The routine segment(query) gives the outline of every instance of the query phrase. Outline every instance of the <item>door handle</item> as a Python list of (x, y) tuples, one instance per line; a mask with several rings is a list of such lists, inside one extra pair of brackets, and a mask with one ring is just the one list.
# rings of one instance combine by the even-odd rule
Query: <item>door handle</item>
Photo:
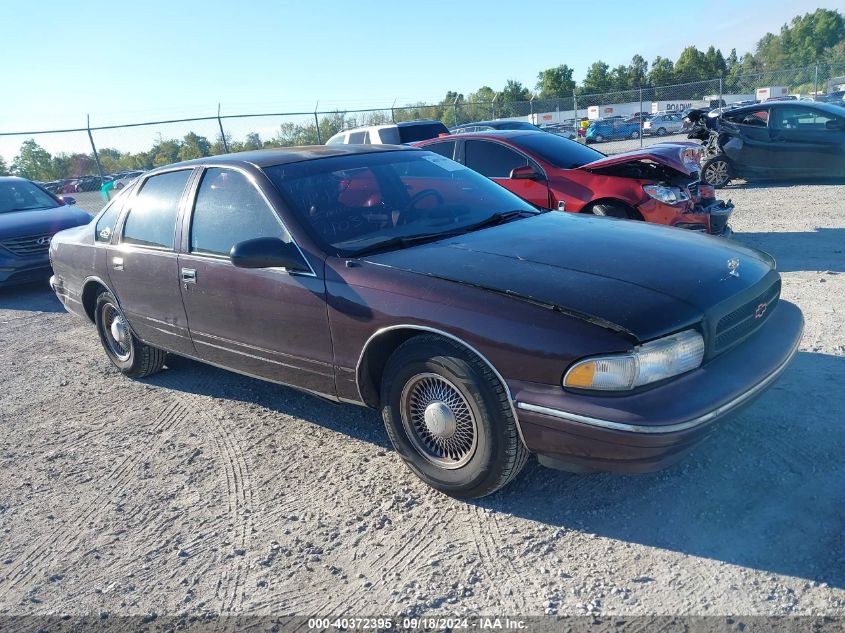
[(196, 283), (196, 270), (185, 268), (181, 268), (181, 277), (183, 282), (187, 284), (188, 283)]
[(114, 270), (120, 271), (124, 270), (124, 262), (123, 258), (118, 257), (114, 257), (112, 261)]

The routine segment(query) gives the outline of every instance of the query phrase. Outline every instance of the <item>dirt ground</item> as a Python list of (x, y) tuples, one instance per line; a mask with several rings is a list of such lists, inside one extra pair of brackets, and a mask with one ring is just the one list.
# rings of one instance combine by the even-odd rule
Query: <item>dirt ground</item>
[(424, 614), (845, 614), (845, 204), (845, 185), (808, 184), (791, 186), (737, 186), (723, 191), (736, 202), (735, 240), (765, 249), (776, 257), (784, 279), (783, 296), (803, 308), (807, 325), (800, 353), (778, 383), (751, 407), (727, 422), (681, 465), (649, 476), (573, 475), (540, 468), (533, 459), (512, 486), (477, 503), (457, 501), (435, 492), (416, 479), (393, 452), (376, 412), (339, 405), (185, 360), (173, 359), (165, 372), (140, 382), (123, 378), (107, 361), (92, 326), (68, 315), (45, 287), (0, 291), (0, 614), (150, 614), (230, 613), (327, 615)]

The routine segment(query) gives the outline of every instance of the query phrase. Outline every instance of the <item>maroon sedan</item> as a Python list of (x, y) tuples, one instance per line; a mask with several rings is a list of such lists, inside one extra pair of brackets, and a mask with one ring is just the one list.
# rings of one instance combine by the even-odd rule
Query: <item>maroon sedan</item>
[(540, 211), (481, 175), (435, 153), (411, 148), (349, 145), (261, 151), (200, 159), (156, 169), (135, 180), (88, 225), (58, 233), (52, 241), (53, 288), (66, 308), (94, 323), (108, 359), (127, 376), (141, 378), (163, 369), (168, 354), (185, 356), (335, 400), (381, 409), (389, 438), (410, 468), (429, 485), (454, 496), (478, 497), (495, 491), (517, 475), (531, 451), (558, 468), (635, 472), (659, 468), (675, 462), (712, 430), (715, 421), (756, 396), (776, 379), (794, 355), (804, 325), (799, 309), (780, 299), (780, 278), (770, 257), (761, 252), (690, 232), (608, 218)]
[(609, 157), (593, 149), (559, 136), (542, 132), (520, 131), (493, 132), (453, 135), (452, 137), (420, 142), (418, 146), (455, 160), (486, 176), (538, 207), (640, 220), (721, 235), (730, 235), (728, 220), (734, 205), (716, 200), (714, 188), (697, 183), (701, 146), (694, 143), (663, 143)]

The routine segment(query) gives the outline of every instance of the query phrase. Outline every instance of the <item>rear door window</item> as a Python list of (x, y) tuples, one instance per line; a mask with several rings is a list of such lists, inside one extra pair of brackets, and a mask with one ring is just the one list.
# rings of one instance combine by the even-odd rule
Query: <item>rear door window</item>
[(173, 249), (176, 223), (180, 201), (193, 170), (188, 169), (164, 173), (148, 178), (135, 198), (124, 223), (123, 238), (124, 243), (162, 248)]
[(468, 140), (465, 145), (465, 162), (466, 166), (489, 178), (509, 178), (511, 171), (515, 168), (530, 164), (525, 156), (499, 143), (484, 141)]
[(219, 168), (209, 168), (204, 174), (196, 198), (190, 229), (190, 249), (192, 253), (228, 256), (232, 246), (242, 241), (263, 237), (275, 237), (289, 243), (290, 238), (275, 212), (265, 200), (254, 184), (242, 173), (235, 170)]
[(810, 131), (821, 131), (825, 130), (828, 122), (837, 120), (835, 116), (808, 108), (794, 107), (782, 107), (773, 109), (771, 124), (773, 128), (786, 130), (791, 129)]
[(434, 152), (449, 159), (453, 159), (455, 150), (456, 141), (446, 141), (428, 144), (423, 149)]

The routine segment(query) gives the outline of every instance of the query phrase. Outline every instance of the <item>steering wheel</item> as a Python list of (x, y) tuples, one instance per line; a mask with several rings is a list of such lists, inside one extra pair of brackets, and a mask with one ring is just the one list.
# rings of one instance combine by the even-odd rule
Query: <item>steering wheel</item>
[(437, 190), (430, 188), (419, 191), (413, 195), (403, 209), (399, 212), (395, 222), (396, 225), (407, 224), (409, 215), (412, 210), (421, 211), (416, 209), (416, 205), (422, 200), (428, 197), (434, 197), (436, 200), (438, 205), (442, 205), (444, 202), (444, 198)]

